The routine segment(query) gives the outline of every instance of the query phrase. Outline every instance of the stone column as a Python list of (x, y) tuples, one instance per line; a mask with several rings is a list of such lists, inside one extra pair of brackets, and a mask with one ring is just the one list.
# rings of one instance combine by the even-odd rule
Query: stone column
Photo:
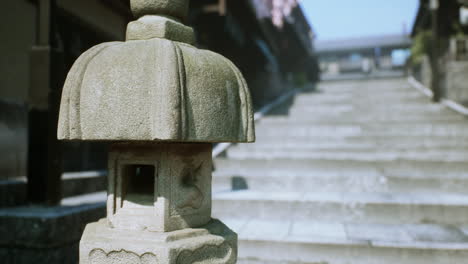
[(229, 60), (215, 53), (195, 48), (193, 29), (184, 25), (188, 9), (188, 0), (131, 0), (132, 11), (138, 20), (128, 24), (126, 41), (100, 44), (85, 52), (75, 63), (67, 77), (62, 96), (58, 132), (58, 139), (65, 140), (111, 141), (109, 160), (109, 178), (107, 208), (107, 218), (87, 226), (80, 243), (80, 264), (181, 263), (235, 263), (237, 256), (237, 235), (220, 221), (211, 219), (211, 200), (212, 142), (251, 142), (255, 140), (252, 108), (249, 91), (240, 72)]

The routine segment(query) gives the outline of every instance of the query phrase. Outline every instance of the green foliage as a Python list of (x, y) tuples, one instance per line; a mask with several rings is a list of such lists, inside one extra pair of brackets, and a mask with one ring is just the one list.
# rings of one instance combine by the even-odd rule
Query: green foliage
[(410, 60), (413, 65), (417, 65), (421, 63), (422, 59), (422, 58), (425, 54), (430, 55), (431, 53), (431, 48), (432, 34), (430, 30), (425, 30), (427, 31), (422, 31), (418, 32), (416, 36), (414, 37), (411, 49), (411, 55)]
[(308, 83), (307, 76), (305, 72), (295, 72), (293, 75), (293, 81), (296, 86), (301, 87)]
[(452, 29), (454, 33), (453, 35), (459, 38), (461, 38), (465, 37), (465, 35), (464, 31), (462, 27), (459, 23), (454, 22), (452, 25)]

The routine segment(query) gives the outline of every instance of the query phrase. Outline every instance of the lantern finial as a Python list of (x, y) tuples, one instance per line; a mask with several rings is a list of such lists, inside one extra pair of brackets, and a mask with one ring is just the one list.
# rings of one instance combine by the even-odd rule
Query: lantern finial
[(131, 0), (131, 9), (134, 16), (138, 18), (147, 15), (157, 15), (168, 16), (176, 18), (183, 21), (186, 19), (188, 13), (189, 1), (187, 0)]

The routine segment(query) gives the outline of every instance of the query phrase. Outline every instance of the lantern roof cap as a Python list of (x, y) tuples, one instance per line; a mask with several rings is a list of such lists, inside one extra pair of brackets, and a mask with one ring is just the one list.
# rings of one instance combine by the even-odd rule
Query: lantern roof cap
[(189, 0), (130, 0), (131, 11), (137, 19), (146, 15), (156, 15), (169, 16), (180, 20), (185, 21), (188, 14)]
[[(255, 138), (252, 105), (247, 84), (238, 68), (226, 58), (210, 51), (198, 49), (192, 45), (194, 38), (193, 29), (168, 16), (154, 15), (144, 15), (134, 22), (130, 22), (127, 28), (127, 41), (121, 42), (103, 43), (92, 48), (81, 55), (70, 70), (63, 89), (59, 119), (58, 138), (64, 140), (147, 141), (193, 142), (253, 142)], [(148, 14), (152, 12), (175, 15), (167, 10), (183, 10), (187, 1), (177, 0), (132, 0), (132, 11), (138, 6)]]

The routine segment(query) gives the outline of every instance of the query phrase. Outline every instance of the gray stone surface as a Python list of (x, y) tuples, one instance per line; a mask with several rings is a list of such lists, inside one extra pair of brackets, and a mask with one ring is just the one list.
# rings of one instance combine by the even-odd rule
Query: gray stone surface
[(146, 15), (160, 15), (171, 16), (175, 18), (181, 19), (185, 19), (188, 13), (189, 1), (185, 0), (133, 0), (130, 1), (133, 14), (137, 17), (140, 17)]
[(158, 232), (118, 230), (109, 227), (104, 218), (97, 223), (94, 223), (87, 226), (80, 244), (80, 263), (107, 264), (152, 263), (164, 264), (207, 263), (225, 263), (232, 264), (236, 263), (237, 255), (237, 235), (222, 223), (216, 220), (212, 221), (205, 226), (193, 229), (186, 229), (170, 232)]
[(127, 40), (143, 40), (155, 38), (162, 38), (174, 41), (182, 42), (194, 45), (195, 37), (194, 33), (193, 28), (186, 26), (179, 22), (169, 19), (165, 17), (153, 16), (144, 16), (136, 21), (130, 22), (127, 28), (126, 36)]
[[(331, 263), (346, 264), (353, 263), (376, 264), (390, 264), (397, 263), (412, 264), (435, 263), (464, 263), (468, 248), (467, 237), (461, 236), (458, 228), (424, 224), (410, 225), (390, 225), (376, 224), (372, 225), (331, 223), (327, 222), (308, 222), (304, 225), (299, 224), (293, 219), (269, 223), (268, 226), (274, 226), (277, 233), (287, 234), (279, 239), (274, 239), (270, 236), (258, 233), (254, 238), (251, 234), (250, 229), (244, 227), (235, 230), (239, 233), (239, 263), (292, 263), (299, 264), (322, 263)], [(247, 220), (245, 226), (262, 225), (256, 220)], [(295, 230), (296, 226), (305, 229), (305, 233)], [(413, 234), (418, 231), (422, 236), (418, 237)]]
[(468, 62), (464, 61), (452, 61), (447, 64), (446, 75), (446, 94), (447, 98), (448, 98), (464, 105), (468, 105), (468, 74), (467, 76), (468, 68)]
[(79, 241), (86, 224), (90, 222), (95, 221), (105, 216), (105, 202), (102, 198), (101, 200), (88, 203), (79, 203), (76, 205), (65, 205), (53, 207), (34, 207), (30, 206), (6, 208), (0, 209), (0, 255), (1, 263), (10, 264), (29, 264), (33, 260), (37, 263), (62, 264), (75, 264), (78, 257), (78, 247)]
[(85, 225), (90, 222), (95, 221), (105, 215), (104, 204), (103, 201), (95, 203), (75, 205), (73, 206), (68, 205), (52, 207), (29, 206), (8, 208), (4, 208), (0, 209), (0, 244), (4, 247), (45, 248), (52, 248), (78, 242)]
[[(130, 23), (127, 32), (127, 41), (100, 44), (85, 52), (75, 63), (69, 73), (64, 86), (60, 110), (58, 138), (65, 140), (117, 140), (195, 142), (251, 142), (255, 140), (251, 98), (246, 82), (239, 71), (232, 62), (218, 54), (205, 50), (200, 50), (189, 44), (193, 41), (193, 30), (176, 21), (161, 16), (145, 16), (134, 22)], [(187, 0), (169, 1), (165, 0), (133, 0), (132, 7), (134, 13), (156, 14), (179, 15), (173, 12), (187, 6)]]
[[(212, 144), (161, 144), (153, 143), (137, 144), (123, 143), (112, 145), (109, 157), (109, 179), (107, 209), (109, 223), (116, 228), (166, 232), (205, 225), (211, 218), (211, 173), (212, 169), (211, 156)], [(132, 177), (137, 178), (142, 176), (130, 174), (129, 169), (135, 165), (152, 165), (155, 171), (149, 176), (154, 179), (153, 185), (143, 192), (141, 186), (137, 184), (151, 185), (151, 182), (134, 182), (135, 187), (132, 191)]]
[[(220, 222), (211, 220), (212, 142), (253, 142), (255, 138), (252, 104), (247, 84), (239, 70), (232, 62), (218, 54), (193, 47), (194, 37), (193, 29), (182, 24), (186, 17), (189, 4), (188, 0), (130, 0), (132, 12), (139, 19), (128, 24), (126, 42), (101, 43), (81, 55), (69, 72), (63, 89), (58, 128), (58, 140), (106, 140), (115, 142), (110, 147), (107, 201), (107, 219), (87, 225), (80, 243), (80, 264), (111, 264), (164, 263), (168, 264), (211, 263), (235, 263), (237, 256), (237, 235)], [(91, 200), (101, 198), (101, 192), (86, 197)], [(77, 201), (67, 200), (72, 204)]]
[(215, 194), (213, 203), (214, 209), (213, 214), (221, 219), (228, 218), (252, 218), (277, 220), (291, 218), (306, 221), (335, 221), (396, 224), (401, 223), (419, 223), (464, 224), (468, 216), (468, 195), (440, 194), (436, 196), (431, 193), (396, 193), (376, 192), (354, 193), (348, 192), (344, 193), (316, 191), (312, 192), (262, 192), (246, 190), (229, 193), (224, 192)]
[[(258, 143), (235, 146), (227, 150), (226, 156), (215, 159), (216, 170), (213, 176), (213, 215), (230, 224), (239, 235), (239, 263), (274, 263), (381, 264), (464, 263), (468, 254), (467, 226), (468, 198), (466, 192), (468, 185), (467, 142), (467, 119), (439, 105), (433, 104), (403, 79), (327, 82), (319, 85), (317, 93), (305, 92), (296, 97), (291, 108), (275, 110), (257, 123)], [(238, 186), (242, 183), (242, 190), (231, 191)]]

